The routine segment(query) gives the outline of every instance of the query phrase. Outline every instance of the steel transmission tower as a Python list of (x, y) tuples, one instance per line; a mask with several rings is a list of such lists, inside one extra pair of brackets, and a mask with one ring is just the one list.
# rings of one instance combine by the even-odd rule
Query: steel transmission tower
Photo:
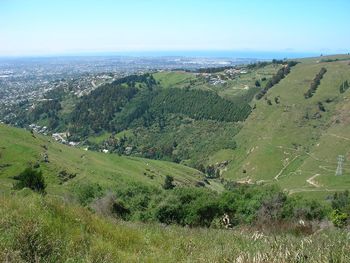
[(344, 156), (342, 155), (338, 155), (337, 161), (338, 159), (338, 164), (336, 172), (336, 176), (341, 176), (342, 174), (343, 168)]

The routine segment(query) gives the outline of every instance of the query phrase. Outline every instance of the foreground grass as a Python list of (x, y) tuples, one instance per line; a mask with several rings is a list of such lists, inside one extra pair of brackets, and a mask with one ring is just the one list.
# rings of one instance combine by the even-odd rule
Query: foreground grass
[(278, 235), (266, 235), (248, 230), (224, 230), (187, 228), (123, 222), (101, 217), (81, 207), (66, 203), (61, 199), (50, 196), (42, 197), (25, 190), (11, 196), (3, 194), (0, 199), (0, 262), (7, 262), (350, 262), (350, 240), (347, 232), (333, 229), (322, 231), (310, 236), (298, 237), (290, 234)]

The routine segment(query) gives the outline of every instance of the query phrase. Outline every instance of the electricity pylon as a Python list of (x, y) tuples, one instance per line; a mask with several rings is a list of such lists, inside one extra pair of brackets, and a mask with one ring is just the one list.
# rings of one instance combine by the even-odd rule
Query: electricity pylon
[(341, 176), (342, 174), (343, 168), (344, 156), (342, 155), (338, 155), (337, 161), (338, 159), (338, 164), (335, 175), (337, 176)]

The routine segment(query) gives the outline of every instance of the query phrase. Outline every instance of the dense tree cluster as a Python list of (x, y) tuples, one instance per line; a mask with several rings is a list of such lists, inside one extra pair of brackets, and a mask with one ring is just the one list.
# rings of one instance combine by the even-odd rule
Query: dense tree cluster
[(240, 105), (224, 99), (212, 92), (199, 90), (173, 89), (167, 89), (159, 92), (152, 102), (151, 110), (154, 112), (179, 113), (184, 114), (196, 120), (205, 119), (233, 122), (244, 120), (249, 114), (251, 110), (249, 104)]
[(205, 68), (201, 68), (195, 71), (195, 72), (202, 73), (216, 73), (221, 72), (225, 70), (230, 69), (233, 67), (231, 66), (226, 66), (224, 67), (217, 67)]
[(308, 90), (304, 95), (305, 99), (308, 99), (312, 97), (316, 91), (318, 87), (320, 84), (320, 82), (324, 75), (327, 71), (327, 69), (323, 67), (322, 67), (319, 73), (317, 74), (316, 75), (311, 84), (309, 89)]
[(259, 62), (255, 63), (252, 63), (247, 65), (247, 68), (250, 69), (258, 69), (266, 66), (272, 63), (270, 62)]
[[(126, 83), (120, 80), (96, 89), (87, 96), (83, 96), (71, 114), (71, 122), (70, 131), (81, 136), (86, 136), (92, 133), (97, 133), (104, 131), (118, 132), (127, 129), (131, 125), (148, 127), (157, 122), (160, 128), (164, 127), (165, 123), (164, 114), (182, 114), (197, 120), (211, 120), (231, 122), (242, 121), (249, 115), (251, 109), (247, 101), (237, 102), (233, 102), (222, 98), (213, 92), (197, 90), (179, 89), (174, 88), (166, 89), (156, 88), (156, 83), (151, 75), (143, 75), (125, 79)], [(143, 84), (142, 88), (137, 88), (134, 83), (138, 83)]]
[(121, 111), (122, 107), (125, 106), (128, 101), (135, 96), (138, 90), (135, 88), (124, 87), (112, 84), (109, 84), (95, 90), (88, 96), (83, 97), (81, 101), (76, 106), (71, 115), (71, 125), (72, 123), (71, 131), (76, 132), (81, 132), (87, 136), (90, 132), (89, 127), (93, 132), (97, 133), (103, 130), (110, 130), (110, 123), (116, 113)]
[(54, 99), (50, 100), (44, 101), (35, 106), (33, 110), (31, 111), (31, 115), (33, 119), (39, 119), (42, 114), (47, 114), (49, 117), (53, 115), (56, 115), (58, 111), (62, 109), (60, 102), (57, 100), (52, 100)]
[(111, 83), (112, 86), (117, 86), (122, 84), (126, 84), (131, 87), (135, 87), (135, 83), (144, 83), (149, 88), (151, 88), (156, 85), (156, 81), (152, 75), (148, 73), (141, 75), (130, 75), (116, 80)]
[(116, 113), (120, 112), (128, 103), (131, 99), (135, 97), (139, 90), (135, 85), (138, 83), (143, 85), (150, 91), (156, 84), (156, 82), (152, 75), (148, 74), (143, 75), (131, 75), (117, 80), (109, 84), (107, 84), (93, 91), (87, 96), (82, 97), (81, 101), (76, 105), (71, 115), (71, 125), (70, 129), (73, 133), (77, 133), (84, 136), (88, 135), (91, 131), (97, 133), (106, 130), (113, 130), (113, 126), (112, 121), (115, 117)]
[(28, 122), (32, 123), (42, 119), (48, 119), (48, 128), (51, 129), (55, 129), (59, 124), (59, 112), (62, 108), (60, 101), (55, 99), (49, 99), (47, 100), (39, 103), (35, 106), (33, 110), (29, 112), (28, 116), (25, 117)]

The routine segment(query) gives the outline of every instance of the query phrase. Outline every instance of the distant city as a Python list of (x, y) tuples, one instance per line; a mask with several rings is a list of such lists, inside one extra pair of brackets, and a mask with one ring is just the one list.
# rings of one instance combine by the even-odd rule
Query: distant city
[(15, 105), (24, 102), (42, 100), (46, 92), (58, 88), (66, 88), (79, 97), (90, 92), (101, 84), (112, 81), (121, 77), (132, 74), (141, 74), (147, 72), (158, 70), (174, 70), (178, 69), (189, 70), (193, 70), (206, 67), (213, 67), (232, 66), (256, 62), (258, 59), (251, 58), (245, 59), (214, 58), (194, 57), (178, 57), (174, 56), (164, 57), (102, 56), (68, 57), (15, 58), (4, 58), (0, 59), (0, 109), (1, 113)]

